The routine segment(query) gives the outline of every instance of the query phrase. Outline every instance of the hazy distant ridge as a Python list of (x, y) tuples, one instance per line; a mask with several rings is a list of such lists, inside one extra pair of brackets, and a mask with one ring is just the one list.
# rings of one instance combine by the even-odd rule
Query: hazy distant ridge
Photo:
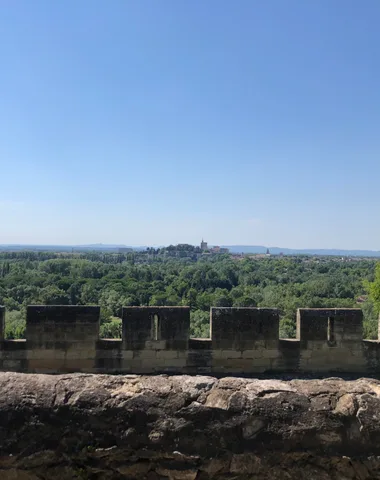
[(229, 249), (231, 253), (266, 253), (267, 249), (269, 248), (270, 253), (277, 255), (281, 253), (285, 255), (294, 255), (298, 254), (309, 255), (321, 255), (344, 256), (355, 256), (376, 257), (380, 257), (380, 251), (364, 250), (355, 250), (333, 249), (293, 249), (276, 247), (256, 246), (232, 245), (228, 246), (224, 246)]

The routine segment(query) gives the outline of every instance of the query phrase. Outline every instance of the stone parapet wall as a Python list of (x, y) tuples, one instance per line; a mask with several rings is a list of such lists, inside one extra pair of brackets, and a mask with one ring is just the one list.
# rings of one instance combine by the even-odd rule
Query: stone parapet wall
[(39, 373), (87, 372), (92, 373), (135, 373), (139, 374), (176, 373), (228, 375), (244, 375), (286, 373), (351, 373), (374, 374), (380, 373), (380, 345), (378, 341), (362, 340), (363, 316), (361, 309), (299, 309), (297, 315), (297, 339), (279, 339), (279, 313), (277, 309), (261, 308), (212, 308), (210, 318), (211, 339), (194, 339), (189, 337), (190, 325), (190, 307), (124, 307), (122, 313), (122, 339), (99, 339), (100, 308), (96, 306), (29, 306), (27, 311), (26, 340), (4, 340), (4, 308), (0, 306), (0, 370)]
[(2, 480), (243, 480), (380, 480), (380, 381), (372, 378), (345, 381), (338, 378), (322, 379), (295, 379), (288, 381), (271, 378), (262, 379), (252, 378), (176, 375), (102, 375), (80, 374), (49, 375), (0, 372), (0, 417), (1, 423), (0, 448), (0, 473)]

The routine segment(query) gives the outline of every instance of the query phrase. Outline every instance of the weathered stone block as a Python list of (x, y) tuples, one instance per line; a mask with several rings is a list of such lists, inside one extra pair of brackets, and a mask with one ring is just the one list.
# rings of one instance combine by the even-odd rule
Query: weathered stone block
[(27, 359), (27, 351), (26, 349), (16, 350), (18, 349), (14, 350), (5, 350), (1, 352), (2, 356), (3, 359), (10, 360), (16, 360)]
[(123, 351), (115, 350), (103, 350), (99, 351), (96, 351), (96, 358), (110, 359), (114, 359), (123, 358)]
[(33, 360), (43, 359), (48, 360), (64, 360), (66, 356), (66, 352), (63, 350), (53, 350), (49, 349), (43, 350), (39, 349), (35, 350), (31, 349), (25, 352), (26, 354), (26, 358)]
[[(73, 371), (73, 372), (77, 371), (86, 372), (90, 373), (94, 371), (95, 366), (95, 359), (79, 359), (81, 360), (73, 359), (66, 359), (64, 363), (63, 367), (61, 367), (60, 371)], [(60, 361), (56, 361), (57, 363)]]
[(183, 359), (166, 359), (168, 360), (164, 360), (164, 365), (167, 366), (171, 366), (177, 368), (184, 368), (186, 365), (186, 361)]
[(145, 349), (158, 350), (164, 350), (167, 348), (167, 344), (166, 340), (159, 340), (157, 341), (149, 340), (145, 342)]
[(257, 349), (255, 350), (244, 350), (241, 355), (243, 359), (250, 359), (248, 358), (254, 359), (261, 358), (263, 357), (262, 350), (263, 349)]
[(0, 347), (2, 351), (9, 352), (18, 352), (23, 350), (26, 351), (27, 349), (27, 344), (25, 340), (4, 340), (0, 342)]
[(250, 359), (236, 359), (232, 365), (234, 369), (235, 367), (237, 371), (246, 372), (250, 371), (250, 370), (255, 363)]
[[(131, 372), (135, 365), (132, 366), (132, 361), (135, 362), (135, 360), (133, 360), (130, 358), (122, 358), (120, 362), (120, 369), (121, 367), (122, 371)], [(137, 364), (138, 366), (142, 363), (138, 362)]]
[(96, 353), (95, 349), (87, 350), (89, 349), (72, 349), (72, 348), (66, 351), (66, 358), (72, 360), (93, 359), (97, 358), (96, 357)]
[(13, 371), (22, 371), (24, 370), (22, 364), (23, 366), (22, 360), (10, 360), (6, 359), (8, 360), (3, 360), (3, 369)]
[(168, 360), (173, 359), (177, 359), (178, 357), (178, 351), (172, 350), (159, 350), (161, 351), (157, 351), (156, 357), (158, 360), (163, 359)]
[(270, 359), (273, 358), (277, 358), (281, 355), (280, 354), (279, 350), (273, 350), (265, 349), (263, 350), (262, 351), (262, 358), (266, 358)]
[(313, 352), (310, 350), (302, 350), (300, 354), (300, 358), (303, 359), (310, 359), (312, 356)]
[(265, 349), (272, 350), (278, 350), (279, 348), (279, 339), (276, 339), (272, 340), (266, 340), (263, 348)]
[(234, 367), (236, 360), (230, 359), (226, 360), (228, 359), (218, 358), (220, 359), (213, 359), (211, 364), (213, 369), (215, 368), (224, 367)]
[(211, 352), (212, 358), (217, 359), (221, 358), (225, 358), (223, 351), (224, 353), (224, 351), (220, 349), (213, 349), (215, 350), (211, 350)]
[(125, 360), (129, 360), (134, 358), (134, 352), (130, 350), (123, 350), (122, 353), (122, 358)]
[(268, 359), (262, 358), (260, 359), (255, 359), (253, 363), (253, 366), (256, 367), (263, 367), (270, 368), (272, 364), (272, 359), (266, 358)]
[(253, 372), (255, 367), (265, 367), (270, 368), (271, 364), (269, 359), (227, 359), (225, 360), (221, 359), (217, 359), (212, 362), (212, 368), (213, 370), (221, 368), (229, 368), (231, 373), (235, 368), (237, 373), (244, 371), (250, 370), (251, 368)]
[[(257, 350), (261, 350), (262, 349), (267, 348), (267, 342), (268, 344), (272, 343), (268, 340), (269, 341), (263, 340), (255, 340), (252, 344), (249, 349)], [(277, 340), (276, 343), (277, 345)]]
[(160, 365), (158, 362), (147, 359), (145, 361), (144, 358), (141, 362), (141, 367), (142, 371), (147, 372), (154, 372)]
[[(56, 373), (60, 372), (65, 371), (65, 364), (64, 360), (48, 359), (29, 359), (28, 362), (28, 371), (36, 373)], [(80, 371), (80, 367), (76, 363), (75, 368), (76, 371)]]
[(141, 360), (146, 359), (156, 359), (158, 351), (156, 350), (150, 350), (146, 349), (144, 350), (135, 350), (133, 353), (133, 358), (140, 358)]
[(232, 359), (237, 359), (242, 358), (242, 351), (226, 350), (222, 350), (221, 358)]
[(122, 365), (123, 367), (124, 365), (124, 364), (131, 368), (132, 370), (141, 368), (142, 364), (142, 360), (140, 359), (132, 358), (134, 359), (123, 360)]

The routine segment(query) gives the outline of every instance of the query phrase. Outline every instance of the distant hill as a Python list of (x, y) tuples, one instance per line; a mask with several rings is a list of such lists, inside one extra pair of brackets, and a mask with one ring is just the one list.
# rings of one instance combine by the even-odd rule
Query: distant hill
[(95, 244), (93, 245), (88, 245), (24, 245), (0, 245), (0, 251), (41, 251), (64, 252), (69, 252), (73, 251), (80, 252), (92, 251), (109, 252), (117, 252), (119, 248), (133, 248), (122, 245)]
[(98, 244), (74, 245), (32, 245), (10, 244), (6, 244), (0, 245), (0, 251), (39, 251), (62, 252), (87, 252), (91, 251), (106, 252), (118, 252), (119, 248), (130, 248), (136, 251), (146, 250), (148, 246), (141, 246), (133, 247), (125, 245), (119, 244), (103, 244)]
[(334, 256), (349, 256), (372, 257), (380, 257), (380, 251), (362, 250), (325, 249), (293, 249), (276, 247), (256, 246), (234, 245), (225, 245), (222, 247), (228, 248), (231, 253), (258, 254), (265, 254), (268, 248), (271, 254), (276, 255), (282, 253), (285, 255), (316, 255), (323, 256), (327, 255)]

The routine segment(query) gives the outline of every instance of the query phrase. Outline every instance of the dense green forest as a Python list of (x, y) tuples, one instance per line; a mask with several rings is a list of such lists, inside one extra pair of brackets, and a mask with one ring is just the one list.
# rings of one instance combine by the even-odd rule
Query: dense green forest
[(149, 249), (143, 252), (123, 254), (100, 253), (66, 254), (35, 252), (0, 253), (0, 303), (6, 306), (6, 338), (24, 338), (26, 306), (30, 304), (96, 304), (101, 306), (101, 337), (119, 337), (121, 331), (120, 312), (122, 306), (137, 305), (189, 305), (191, 309), (191, 336), (204, 337), (209, 335), (209, 306), (245, 306), (278, 307), (281, 313), (281, 337), (291, 337), (295, 335), (295, 310), (300, 307), (362, 307), (365, 315), (365, 337), (377, 338), (377, 318), (380, 307), (380, 265), (374, 260), (319, 257), (265, 257), (218, 255), (201, 254), (199, 249), (188, 246), (172, 246), (161, 250)]

